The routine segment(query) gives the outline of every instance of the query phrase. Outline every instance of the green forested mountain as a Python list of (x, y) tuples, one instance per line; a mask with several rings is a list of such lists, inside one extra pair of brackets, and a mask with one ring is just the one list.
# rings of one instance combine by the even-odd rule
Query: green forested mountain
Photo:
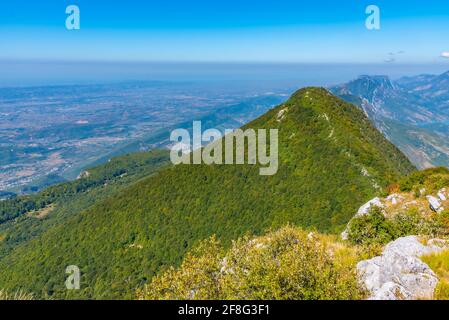
[(71, 216), (80, 212), (96, 202), (108, 197), (112, 197), (128, 186), (137, 182), (144, 177), (148, 177), (169, 164), (169, 152), (162, 150), (155, 150), (148, 152), (133, 153), (110, 159), (107, 163), (88, 169), (77, 180), (56, 185), (48, 188), (36, 194), (25, 196), (21, 196), (0, 202), (0, 257), (25, 242), (39, 235), (53, 226), (62, 223)]
[(57, 184), (46, 189), (36, 194), (15, 197), (0, 202), (0, 224), (13, 220), (21, 215), (42, 209), (49, 205), (68, 200), (90, 191), (100, 186), (104, 186), (119, 180), (121, 185), (125, 182), (135, 181), (140, 177), (148, 175), (152, 173), (158, 168), (169, 162), (169, 155), (167, 151), (160, 150), (156, 150), (151, 152), (145, 152), (128, 154), (123, 156), (113, 158), (106, 163), (92, 168), (82, 173), (79, 178), (74, 181)]
[[(279, 129), (279, 170), (274, 176), (260, 176), (258, 165), (179, 165), (165, 169), (118, 192), (112, 197), (103, 197), (88, 208), (72, 214), (61, 223), (55, 223), (34, 237), (22, 242), (12, 250), (6, 251), (0, 258), (0, 287), (9, 290), (24, 289), (41, 297), (70, 298), (135, 298), (135, 291), (163, 268), (180, 263), (184, 254), (199, 242), (215, 234), (226, 247), (234, 239), (246, 234), (259, 234), (289, 223), (326, 232), (339, 232), (362, 204), (380, 192), (382, 188), (415, 169), (404, 155), (375, 129), (360, 109), (337, 98), (322, 88), (305, 88), (297, 92), (286, 102), (244, 127), (258, 129)], [(81, 291), (68, 291), (64, 287), (66, 265), (78, 265), (82, 272)], [(8, 237), (8, 228), (2, 237)]]

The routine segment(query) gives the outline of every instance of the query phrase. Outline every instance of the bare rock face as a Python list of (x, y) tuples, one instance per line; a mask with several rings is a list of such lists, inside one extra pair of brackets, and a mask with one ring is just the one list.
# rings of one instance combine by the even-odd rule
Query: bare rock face
[(434, 272), (423, 262), (418, 258), (421, 256), (441, 251), (449, 248), (449, 244), (442, 240), (436, 239), (428, 241), (427, 245), (423, 245), (416, 236), (408, 236), (396, 240), (390, 243), (385, 247), (381, 256), (359, 262), (357, 266), (357, 270), (362, 282), (371, 294), (369, 300), (401, 300), (432, 299), (436, 285), (439, 281)]

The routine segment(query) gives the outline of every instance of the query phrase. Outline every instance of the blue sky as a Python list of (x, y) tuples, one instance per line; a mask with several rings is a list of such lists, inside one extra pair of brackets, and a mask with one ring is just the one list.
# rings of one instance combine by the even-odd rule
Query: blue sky
[[(263, 0), (193, 0), (137, 1), (75, 0), (33, 1), (13, 0), (0, 3), (0, 59), (47, 60), (153, 61), (262, 62), (342, 63), (449, 63), (449, 59), (442, 58), (441, 53), (449, 51), (449, 0), (373, 0), (315, 1)], [(81, 11), (81, 30), (69, 31), (65, 29), (65, 7), (70, 4), (77, 4)], [(381, 13), (381, 30), (373, 31), (365, 29), (365, 8), (372, 3), (380, 7)]]

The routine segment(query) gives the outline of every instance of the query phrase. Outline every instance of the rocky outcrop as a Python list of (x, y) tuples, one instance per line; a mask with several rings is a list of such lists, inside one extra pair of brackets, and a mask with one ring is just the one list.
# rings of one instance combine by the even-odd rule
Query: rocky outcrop
[(439, 199), (433, 196), (429, 195), (426, 197), (429, 203), (430, 209), (438, 213), (442, 212), (444, 209)]
[(430, 269), (428, 265), (421, 261), (419, 257), (444, 250), (449, 248), (449, 243), (443, 240), (436, 239), (428, 241), (426, 245), (422, 244), (419, 240), (417, 236), (408, 236), (396, 240), (388, 244), (384, 249), (382, 255), (371, 259), (362, 261), (357, 264), (357, 270), (362, 282), (370, 293), (369, 300), (401, 300), (432, 299), (438, 280), (434, 272)]
[(356, 217), (368, 214), (373, 207), (377, 207), (381, 208), (384, 207), (383, 203), (382, 203), (380, 198), (377, 197), (373, 199), (367, 202), (367, 203), (360, 207), (356, 215), (355, 215)]
[(391, 202), (392, 205), (396, 205), (401, 202), (405, 198), (401, 195), (396, 193), (390, 195), (385, 198), (387, 201)]
[(438, 191), (437, 195), (440, 200), (442, 201), (446, 201), (447, 199), (447, 197), (446, 188), (442, 188), (442, 189)]
[(76, 179), (78, 180), (84, 178), (86, 178), (90, 176), (90, 172), (86, 170), (87, 171), (82, 171), (77, 177)]
[(431, 195), (427, 195), (426, 197), (428, 201), (430, 209), (435, 212), (440, 213), (445, 210), (444, 209), (442, 202), (448, 201), (448, 197), (447, 193), (446, 188), (442, 188), (437, 192), (436, 196)]
[[(375, 207), (379, 207), (386, 218), (393, 216), (399, 212), (403, 212), (411, 208), (417, 208), (421, 214), (425, 215), (433, 211), (437, 213), (443, 212), (449, 205), (449, 195), (446, 188), (441, 189), (434, 195), (431, 194), (425, 195), (426, 189), (422, 188), (420, 191), (421, 196), (417, 198), (413, 193), (393, 193), (384, 198), (375, 197), (360, 207), (359, 209), (353, 218), (355, 218), (369, 214), (372, 208)], [(348, 236), (350, 221), (345, 229), (341, 234), (341, 238), (344, 240), (348, 240)]]

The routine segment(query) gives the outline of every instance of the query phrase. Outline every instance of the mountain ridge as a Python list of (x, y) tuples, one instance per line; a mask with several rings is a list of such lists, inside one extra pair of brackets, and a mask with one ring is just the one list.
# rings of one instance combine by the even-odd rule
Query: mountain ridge
[(382, 133), (408, 156), (418, 168), (423, 169), (435, 166), (449, 166), (449, 144), (446, 139), (449, 135), (449, 130), (447, 126), (449, 119), (448, 107), (449, 103), (449, 82), (444, 82), (449, 72), (439, 75), (422, 75), (414, 77), (406, 77), (393, 81), (386, 76), (362, 76), (347, 83), (330, 88), (333, 93), (347, 101), (359, 106)]
[[(390, 183), (415, 170), (407, 158), (378, 131), (359, 108), (336, 97), (323, 88), (304, 88), (294, 93), (289, 100), (246, 125), (242, 128), (264, 129), (279, 128), (279, 172), (273, 176), (259, 176), (258, 165), (179, 165), (164, 169), (154, 176), (143, 179), (112, 198), (100, 201), (39, 235), (0, 258), (0, 266), (4, 271), (0, 281), (0, 287), (9, 290), (25, 287), (40, 297), (73, 298), (134, 298), (136, 289), (166, 267), (181, 263), (183, 255), (200, 241), (214, 234), (227, 245), (244, 234), (258, 235), (270, 229), (292, 224), (334, 233), (341, 231), (359, 205), (380, 192)], [(78, 265), (82, 273), (82, 290), (68, 292), (64, 286), (65, 274), (62, 266)], [(6, 267), (12, 264), (16, 265), (13, 271)], [(284, 116), (279, 118), (281, 110)]]

